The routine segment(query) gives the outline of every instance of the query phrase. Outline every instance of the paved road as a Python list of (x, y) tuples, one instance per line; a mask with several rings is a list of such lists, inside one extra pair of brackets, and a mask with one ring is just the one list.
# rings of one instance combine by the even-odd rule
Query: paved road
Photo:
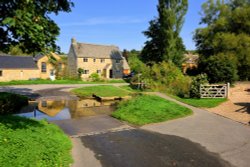
[(250, 156), (250, 126), (239, 123), (206, 111), (201, 109), (196, 108), (182, 103), (170, 98), (163, 94), (157, 93), (157, 95), (170, 100), (174, 101), (191, 109), (194, 111), (194, 115), (189, 117), (171, 121), (155, 124), (143, 126), (142, 129), (161, 133), (162, 134), (173, 135), (182, 137), (187, 139), (193, 142), (198, 143), (205, 147), (209, 151), (217, 153), (224, 159), (234, 165), (238, 167), (249, 167), (250, 161), (249, 154)]
[(71, 89), (76, 88), (82, 87), (93, 86), (108, 85), (119, 86), (128, 85), (128, 83), (112, 83), (110, 84), (50, 84), (30, 85), (25, 85), (5, 86), (0, 86), (0, 92), (10, 92), (17, 93), (28, 96), (29, 97), (33, 99), (36, 99), (42, 97), (56, 97), (65, 98), (67, 99), (73, 97), (71, 98), (75, 98), (69, 92)]
[[(66, 122), (57, 123), (67, 133), (72, 136), (72, 140), (74, 147), (72, 151), (75, 161), (72, 167), (97, 167), (101, 166), (108, 167), (147, 166), (151, 167), (160, 166), (221, 166), (225, 167), (233, 165), (239, 167), (248, 167), (250, 163), (250, 127), (230, 120), (203, 110), (199, 109), (177, 102), (190, 108), (194, 111), (194, 115), (176, 120), (155, 124), (147, 125), (140, 128), (134, 128), (117, 121), (112, 118), (107, 116), (102, 118), (98, 117), (93, 117), (88, 121), (80, 119), (78, 123)], [(28, 89), (30, 93), (38, 92), (44, 96), (64, 95), (73, 85), (60, 85), (56, 86), (38, 85), (32, 86), (22, 86), (8, 87), (12, 90), (24, 90)], [(174, 100), (158, 92), (157, 95), (170, 100)], [(64, 128), (63, 128), (67, 123), (71, 125)], [(75, 85), (78, 87), (83, 85)]]

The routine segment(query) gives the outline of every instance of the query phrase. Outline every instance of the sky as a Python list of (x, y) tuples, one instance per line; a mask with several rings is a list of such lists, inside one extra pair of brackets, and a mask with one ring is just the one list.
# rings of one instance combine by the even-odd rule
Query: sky
[[(51, 14), (51, 18), (57, 23), (61, 30), (57, 42), (60, 47), (62, 52), (68, 53), (72, 37), (74, 37), (78, 42), (109, 45), (117, 45), (121, 50), (125, 49), (129, 50), (133, 49), (140, 50), (143, 48), (146, 38), (142, 32), (146, 30), (149, 26), (149, 21), (153, 19), (157, 16), (157, 7), (158, 0), (104, 0), (106, 1), (98, 0), (73, 0), (74, 6), (71, 13), (60, 12), (57, 16)], [(195, 44), (193, 41), (193, 33), (195, 29), (201, 27), (199, 24), (201, 16), (200, 17), (201, 6), (206, 0), (189, 0), (189, 7), (180, 36), (182, 37), (187, 50), (195, 50)]]

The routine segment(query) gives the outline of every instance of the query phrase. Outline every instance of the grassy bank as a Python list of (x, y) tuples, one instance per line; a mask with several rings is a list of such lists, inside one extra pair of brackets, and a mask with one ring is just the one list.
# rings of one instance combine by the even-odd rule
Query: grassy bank
[(121, 88), (128, 91), (136, 93), (149, 92), (153, 91), (149, 89), (142, 89), (144, 90), (140, 89), (139, 89), (135, 87), (133, 89), (130, 85), (126, 85), (124, 86), (120, 86), (120, 88)]
[(224, 98), (206, 98), (202, 99), (196, 98), (182, 98), (175, 96), (170, 96), (172, 97), (179, 101), (180, 101), (187, 104), (191, 105), (195, 107), (206, 108), (212, 108), (217, 106), (226, 101), (228, 100)]
[(125, 81), (121, 79), (119, 80), (110, 80), (95, 82), (88, 81), (74, 80), (54, 80), (56, 81), (46, 80), (39, 79), (37, 80), (18, 80), (6, 82), (0, 82), (0, 86), (15, 85), (25, 85), (42, 84), (97, 84), (101, 83), (99, 84), (112, 83), (125, 83)]
[(56, 125), (50, 124), (45, 121), (37, 121), (25, 118), (10, 116), (1, 116), (0, 119), (0, 166), (8, 166), (12, 167), (19, 166), (35, 166), (33, 167), (41, 166), (68, 167), (72, 162), (72, 158), (70, 153), (72, 146), (70, 140)]
[(111, 97), (116, 96), (121, 97), (129, 95), (132, 92), (130, 92), (119, 87), (106, 85), (107, 86), (96, 86), (86, 87), (78, 88), (71, 90), (71, 92), (79, 96), (84, 97), (92, 97), (93, 93), (94, 94), (101, 97)]
[(134, 124), (138, 125), (142, 125), (152, 123), (160, 122), (187, 116), (192, 114), (191, 110), (185, 107), (179, 105), (173, 102), (171, 102), (157, 96), (142, 95), (128, 101), (125, 101), (120, 104), (119, 105), (117, 111), (116, 111), (111, 115), (114, 117), (128, 122)]

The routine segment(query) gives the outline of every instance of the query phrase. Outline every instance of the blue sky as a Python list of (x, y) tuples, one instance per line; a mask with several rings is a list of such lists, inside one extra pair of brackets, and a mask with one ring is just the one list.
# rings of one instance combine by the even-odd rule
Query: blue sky
[[(75, 5), (72, 9), (72, 13), (61, 13), (56, 16), (52, 16), (52, 18), (59, 26), (61, 30), (60, 36), (58, 38), (57, 43), (61, 48), (62, 52), (68, 53), (71, 39), (74, 36), (78, 42), (82, 42), (100, 44), (111, 44), (119, 46), (121, 50), (125, 49), (129, 50), (134, 49), (141, 50), (147, 38), (141, 32), (147, 30), (149, 24), (147, 23), (157, 15), (157, 7), (158, 0), (107, 0), (103, 1), (99, 0), (77, 0), (73, 1)], [(189, 8), (181, 34), (181, 36), (187, 49), (195, 49), (195, 45), (192, 39), (194, 30), (199, 27), (201, 6), (206, 0), (189, 0)]]

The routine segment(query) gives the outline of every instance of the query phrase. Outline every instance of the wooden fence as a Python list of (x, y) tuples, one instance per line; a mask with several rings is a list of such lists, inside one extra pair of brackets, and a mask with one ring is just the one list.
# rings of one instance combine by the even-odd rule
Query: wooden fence
[(229, 96), (230, 85), (229, 83), (227, 84), (214, 84), (204, 85), (200, 85), (200, 97), (203, 98), (228, 98)]

